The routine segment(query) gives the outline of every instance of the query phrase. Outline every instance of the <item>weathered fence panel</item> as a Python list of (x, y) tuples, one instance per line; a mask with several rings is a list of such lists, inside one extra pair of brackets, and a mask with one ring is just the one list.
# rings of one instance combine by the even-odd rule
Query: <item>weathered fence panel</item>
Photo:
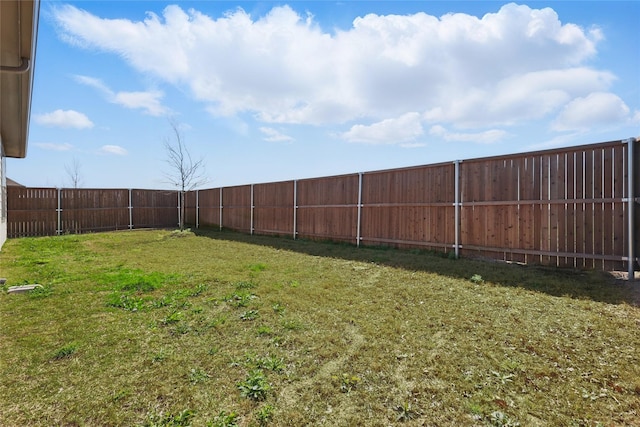
[(129, 225), (129, 197), (128, 190), (100, 189), (64, 189), (60, 194), (60, 224), (59, 233), (66, 234), (75, 234), (89, 232), (109, 231), (123, 229), (127, 229)]
[(83, 233), (137, 228), (160, 227), (172, 227), (178, 224), (177, 195), (176, 191), (111, 189), (69, 189), (8, 187), (8, 218), (7, 225), (9, 237), (41, 236), (72, 233)]
[(7, 235), (9, 238), (51, 235), (55, 235), (57, 231), (57, 219), (58, 193), (55, 188), (29, 188), (13, 186), (7, 187)]
[(174, 191), (156, 190), (141, 190), (131, 189), (132, 209), (132, 228), (146, 228), (177, 227), (178, 223), (178, 192)]

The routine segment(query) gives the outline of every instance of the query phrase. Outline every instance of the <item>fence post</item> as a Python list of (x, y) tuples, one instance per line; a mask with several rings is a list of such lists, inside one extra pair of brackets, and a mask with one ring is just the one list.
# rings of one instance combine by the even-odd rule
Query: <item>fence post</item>
[(635, 219), (635, 188), (634, 190), (635, 175), (636, 171), (634, 169), (635, 158), (634, 147), (636, 141), (634, 137), (627, 139), (628, 149), (628, 281), (634, 281), (635, 271)]
[(61, 189), (57, 187), (57, 210), (56, 208), (57, 216), (57, 228), (56, 232), (57, 236), (62, 234), (61, 223), (61, 214), (62, 210), (61, 205)]
[(295, 240), (297, 236), (297, 207), (298, 209), (297, 202), (297, 180), (292, 181), (294, 185), (293, 192), (293, 239)]
[(128, 200), (129, 222), (129, 228), (130, 230), (133, 229), (133, 217), (132, 212), (133, 214), (132, 197), (132, 189), (129, 189), (128, 194)]
[(454, 189), (455, 193), (454, 200), (455, 200), (454, 205), (455, 241), (454, 245), (455, 257), (458, 258), (459, 256), (460, 242), (460, 209), (461, 209), (459, 184), (460, 178), (460, 160), (456, 160), (454, 163), (455, 166), (454, 171)]
[(254, 231), (254, 184), (251, 184), (250, 189), (250, 235), (253, 235)]
[(219, 230), (221, 231), (223, 227), (223, 187), (220, 187), (219, 198), (219, 208), (220, 206), (219, 213)]
[(199, 228), (199, 190), (196, 190), (196, 200), (195, 215), (196, 229)]
[(363, 178), (363, 174), (361, 171), (359, 174), (358, 190), (357, 213), (357, 235), (356, 237), (357, 241), (356, 246), (359, 247), (361, 239), (361, 222), (362, 200), (362, 192)]

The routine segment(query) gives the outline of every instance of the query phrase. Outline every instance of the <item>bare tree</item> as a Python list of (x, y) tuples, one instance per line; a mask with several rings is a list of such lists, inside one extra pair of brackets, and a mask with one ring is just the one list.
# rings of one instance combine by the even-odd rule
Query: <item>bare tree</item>
[(204, 174), (204, 159), (200, 158), (196, 160), (193, 159), (186, 145), (178, 123), (173, 119), (169, 119), (169, 123), (172, 131), (171, 136), (165, 139), (164, 146), (167, 156), (166, 161), (169, 168), (165, 174), (166, 182), (177, 188), (179, 192), (179, 227), (181, 231), (184, 230), (185, 216), (185, 195), (187, 191), (193, 190), (197, 187), (203, 185), (207, 180)]
[(81, 166), (77, 158), (74, 157), (72, 163), (65, 165), (65, 170), (68, 178), (70, 182), (71, 187), (75, 189), (82, 187), (83, 182), (80, 170)]

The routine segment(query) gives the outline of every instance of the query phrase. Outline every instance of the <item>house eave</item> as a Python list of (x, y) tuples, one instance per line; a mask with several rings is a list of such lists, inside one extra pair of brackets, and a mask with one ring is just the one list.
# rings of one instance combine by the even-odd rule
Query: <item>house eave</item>
[(3, 155), (7, 157), (20, 158), (26, 158), (32, 93), (40, 0), (1, 0), (0, 5), (0, 137), (3, 149)]

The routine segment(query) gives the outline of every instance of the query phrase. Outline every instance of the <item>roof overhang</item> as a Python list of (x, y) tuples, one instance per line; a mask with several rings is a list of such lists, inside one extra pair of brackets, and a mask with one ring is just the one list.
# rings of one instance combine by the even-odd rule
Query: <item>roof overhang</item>
[(9, 157), (22, 158), (26, 157), (35, 58), (40, 0), (0, 0), (0, 136), (2, 143), (3, 155)]

